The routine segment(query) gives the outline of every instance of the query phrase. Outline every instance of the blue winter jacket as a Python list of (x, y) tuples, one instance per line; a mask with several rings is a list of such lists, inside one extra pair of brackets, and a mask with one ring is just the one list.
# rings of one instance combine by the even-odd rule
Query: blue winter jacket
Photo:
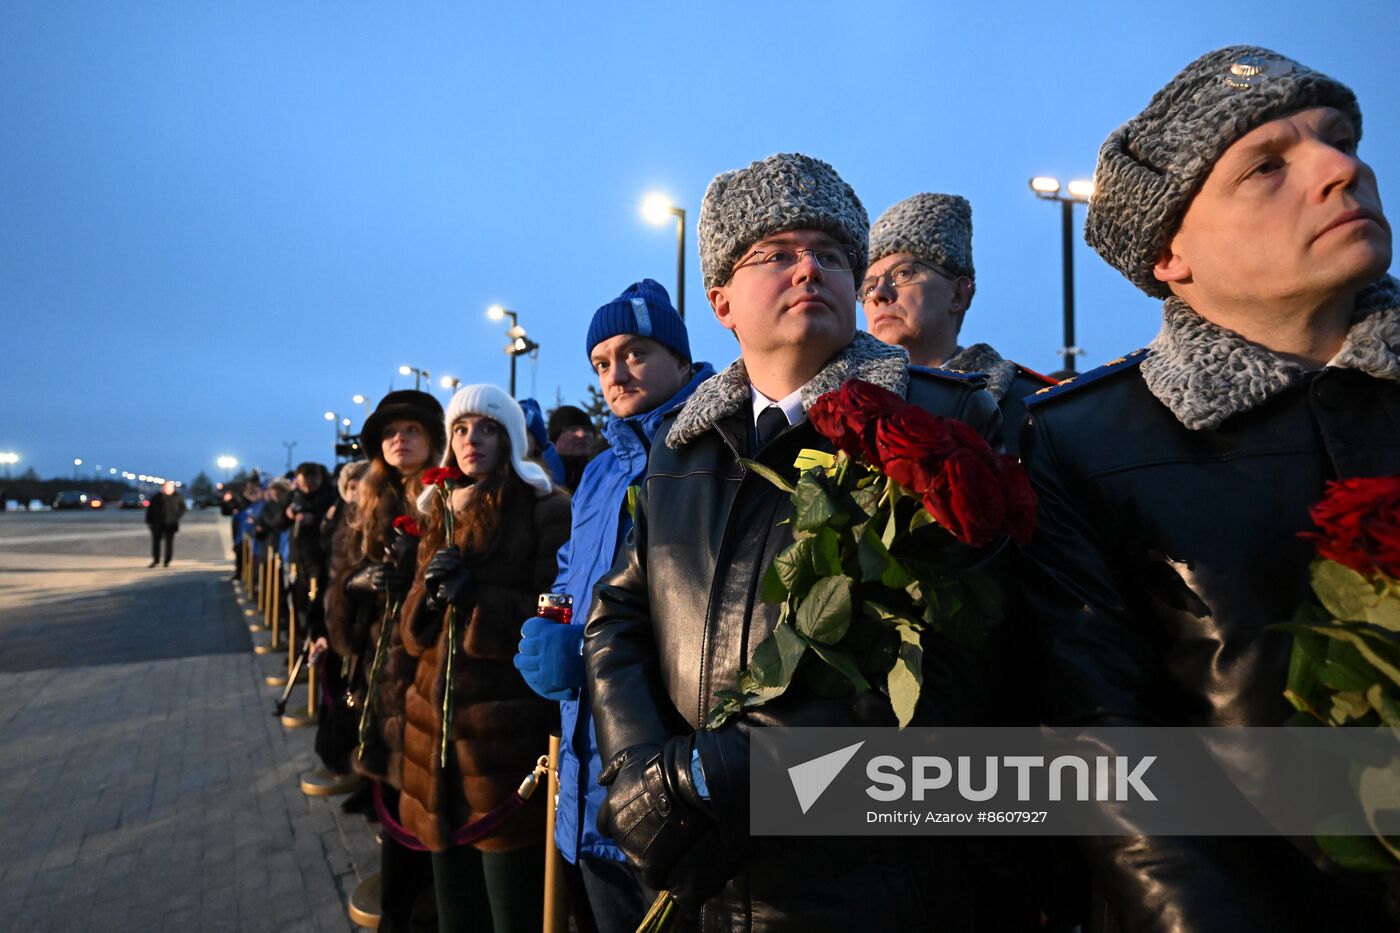
[[(626, 503), (628, 487), (639, 483), (646, 469), (650, 445), (662, 417), (683, 405), (699, 384), (715, 374), (708, 362), (695, 365), (691, 380), (668, 401), (649, 412), (624, 419), (610, 418), (602, 431), (610, 446), (587, 464), (572, 500), (572, 535), (558, 552), (559, 571), (552, 591), (573, 595), (573, 624), (581, 626), (587, 621), (594, 585), (608, 571), (632, 524)], [(580, 854), (621, 862), (626, 859), (619, 849), (596, 829), (596, 817), (607, 791), (597, 783), (601, 767), (591, 713), (586, 696), (560, 702), (561, 733), (560, 784), (555, 832), (556, 845), (568, 862), (575, 863)]]
[(254, 527), (257, 519), (264, 505), (264, 500), (258, 500), (247, 505), (239, 514), (239, 532), (235, 537), (240, 544), (244, 537), (252, 537), (254, 554), (255, 559), (261, 559), (263, 551), (263, 546), (254, 533)]

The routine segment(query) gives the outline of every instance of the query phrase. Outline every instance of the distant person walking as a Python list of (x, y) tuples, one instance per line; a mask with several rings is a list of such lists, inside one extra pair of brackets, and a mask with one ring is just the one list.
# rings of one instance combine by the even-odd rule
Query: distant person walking
[(172, 560), (174, 536), (178, 530), (179, 521), (186, 511), (186, 507), (183, 496), (178, 494), (174, 482), (165, 482), (161, 492), (151, 498), (146, 514), (145, 519), (152, 535), (152, 559), (148, 567), (154, 567), (161, 562), (161, 546), (164, 541), (164, 552), (163, 565), (168, 566)]

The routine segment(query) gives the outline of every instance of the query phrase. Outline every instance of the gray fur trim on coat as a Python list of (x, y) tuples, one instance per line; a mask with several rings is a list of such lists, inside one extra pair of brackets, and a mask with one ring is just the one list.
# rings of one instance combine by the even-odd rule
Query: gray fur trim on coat
[[(1307, 369), (1206, 320), (1175, 296), (1165, 301), (1163, 328), (1149, 346), (1151, 352), (1139, 366), (1147, 388), (1190, 430), (1214, 429), (1231, 416), (1253, 409), (1306, 377)], [(1381, 379), (1400, 382), (1400, 284), (1389, 275), (1358, 295), (1354, 319), (1341, 350), (1327, 365), (1361, 371)]]
[(1011, 386), (1018, 370), (1015, 363), (1004, 359), (990, 344), (980, 343), (964, 348), (958, 347), (952, 356), (943, 362), (941, 368), (961, 372), (978, 372), (988, 374), (988, 382), (985, 388), (992, 396), (994, 400), (1000, 403)]
[[(857, 330), (852, 341), (800, 390), (804, 411), (821, 396), (838, 388), (850, 378), (862, 379), (906, 397), (909, 383), (907, 351), (903, 347), (887, 345), (865, 332)], [(724, 370), (701, 384), (678, 414), (667, 435), (667, 447), (677, 449), (703, 434), (723, 419), (751, 404), (750, 382), (741, 357)]]

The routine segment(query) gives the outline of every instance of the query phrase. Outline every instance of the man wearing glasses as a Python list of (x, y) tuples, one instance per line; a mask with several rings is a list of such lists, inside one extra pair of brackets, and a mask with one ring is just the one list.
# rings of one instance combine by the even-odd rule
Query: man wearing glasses
[(1019, 433), (1025, 410), (1021, 400), (1055, 381), (1002, 358), (989, 344), (979, 343), (965, 348), (958, 345), (958, 336), (976, 288), (972, 251), (972, 221), (970, 204), (962, 196), (921, 192), (889, 208), (870, 229), (869, 268), (858, 291), (870, 333), (887, 343), (905, 347), (914, 365), (988, 374), (987, 390), (1002, 407), (1006, 451), (1017, 454)]
[[(749, 730), (765, 726), (847, 725), (894, 721), (885, 698), (820, 699), (796, 687), (770, 705), (736, 716), (714, 732), (702, 728), (718, 691), (728, 689), (778, 622), (779, 607), (758, 600), (759, 581), (775, 555), (792, 541), (790, 498), (742, 462), (750, 458), (795, 481), (794, 459), (802, 448), (833, 449), (808, 422), (805, 411), (818, 397), (854, 377), (888, 388), (937, 414), (958, 418), (998, 445), (1001, 418), (980, 377), (912, 369), (905, 350), (884, 344), (855, 328), (856, 285), (863, 279), (869, 226), (866, 213), (851, 187), (826, 163), (801, 154), (780, 154), (713, 179), (702, 204), (697, 233), (704, 281), (715, 317), (739, 341), (740, 359), (696, 389), (684, 407), (661, 423), (636, 506), (634, 529), (625, 555), (597, 588), (585, 636), (585, 660), (608, 796), (598, 820), (655, 889), (668, 889), (684, 908), (700, 908), (702, 929), (867, 931), (970, 928), (957, 841), (933, 847), (910, 838), (749, 838)], [(943, 640), (924, 657), (939, 659), (940, 671), (927, 670), (918, 721), (969, 722), (989, 686), (976, 656)]]

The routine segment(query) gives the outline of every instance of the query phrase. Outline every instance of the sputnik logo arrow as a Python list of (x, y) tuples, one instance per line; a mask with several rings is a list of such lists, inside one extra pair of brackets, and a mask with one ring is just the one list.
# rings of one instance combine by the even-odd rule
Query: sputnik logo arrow
[(805, 815), (865, 743), (862, 741), (788, 768), (788, 772), (803, 814)]

